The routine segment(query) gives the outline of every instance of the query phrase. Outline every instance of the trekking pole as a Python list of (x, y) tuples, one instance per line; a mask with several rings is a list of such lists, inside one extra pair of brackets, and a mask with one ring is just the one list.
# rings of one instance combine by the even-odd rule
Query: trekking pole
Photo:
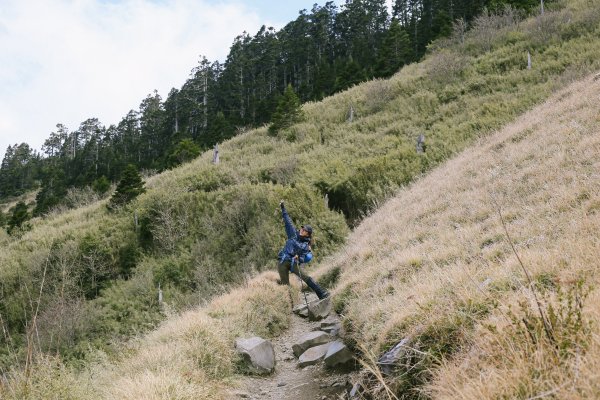
[(303, 293), (307, 310), (307, 312), (309, 307), (308, 304), (306, 292), (303, 291), (303, 286), (304, 280), (303, 282), (302, 274), (301, 270), (300, 265), (296, 258), (295, 258), (293, 259), (292, 260), (292, 269), (294, 265), (294, 260), (296, 260), (296, 264), (298, 268), (298, 275), (301, 282), (301, 292)]

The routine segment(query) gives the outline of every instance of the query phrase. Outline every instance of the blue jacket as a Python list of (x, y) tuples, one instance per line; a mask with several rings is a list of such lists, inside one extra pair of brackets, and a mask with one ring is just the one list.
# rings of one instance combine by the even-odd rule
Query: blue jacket
[(295, 256), (299, 255), (299, 262), (302, 263), (304, 258), (310, 251), (310, 247), (311, 237), (304, 237), (300, 236), (299, 232), (295, 227), (284, 206), (282, 208), (282, 216), (284, 221), (285, 229), (288, 238), (282, 250), (279, 252), (278, 257), (279, 262), (282, 263), (287, 260), (292, 261)]

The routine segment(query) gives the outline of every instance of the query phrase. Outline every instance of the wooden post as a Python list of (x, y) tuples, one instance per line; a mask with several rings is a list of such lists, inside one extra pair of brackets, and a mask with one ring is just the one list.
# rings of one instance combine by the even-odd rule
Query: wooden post
[(138, 214), (137, 209), (134, 213), (134, 221), (136, 233), (138, 231), (139, 225), (138, 220), (139, 222), (138, 218)]
[(348, 117), (347, 121), (351, 123), (352, 122), (353, 122), (354, 113), (354, 109), (352, 105), (350, 105)]
[(544, 0), (540, 0), (541, 6), (541, 14), (543, 17), (544, 13)]
[(219, 155), (218, 144), (215, 144), (213, 152), (213, 164), (219, 164)]
[(531, 55), (529, 51), (527, 53), (528, 60), (527, 69), (530, 70), (532, 69), (532, 64)]
[(325, 208), (329, 208), (328, 203), (328, 194), (326, 193), (324, 197), (324, 202)]
[(158, 299), (159, 305), (162, 305), (163, 301), (163, 292), (162, 292), (160, 283), (159, 281), (158, 292)]
[(425, 151), (425, 135), (423, 134), (421, 134), (417, 139), (416, 149), (417, 153), (424, 153)]

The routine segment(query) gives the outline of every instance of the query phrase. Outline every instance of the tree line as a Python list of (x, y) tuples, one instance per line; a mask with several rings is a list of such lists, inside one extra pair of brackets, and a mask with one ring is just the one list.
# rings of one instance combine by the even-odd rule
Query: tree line
[(69, 187), (106, 186), (106, 181), (116, 182), (129, 163), (141, 169), (161, 171), (197, 156), (200, 151), (234, 135), (238, 128), (259, 126), (270, 122), (279, 103), (291, 101), (283, 94), (288, 85), (301, 102), (318, 100), (368, 79), (390, 76), (405, 64), (419, 60), (425, 54), (428, 44), (437, 38), (450, 34), (457, 21), (464, 27), (485, 8), (499, 8), (507, 4), (524, 9), (535, 7), (538, 0), (395, 0), (390, 16), (385, 0), (348, 0), (340, 8), (331, 1), (299, 12), (298, 17), (278, 31), (264, 26), (253, 36), (245, 32), (235, 38), (225, 62), (211, 61), (203, 56), (180, 89), (173, 88), (164, 100), (156, 91), (142, 100), (138, 110), (131, 110), (116, 124), (106, 127), (96, 118), (87, 119), (72, 131), (60, 123), (45, 141), (40, 154), (25, 143), (8, 147), (0, 169), (0, 199), (5, 199), (41, 186), (33, 213), (42, 214), (60, 202)]

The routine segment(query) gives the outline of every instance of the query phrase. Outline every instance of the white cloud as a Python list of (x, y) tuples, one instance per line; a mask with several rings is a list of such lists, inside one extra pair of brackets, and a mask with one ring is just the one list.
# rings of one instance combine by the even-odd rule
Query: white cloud
[(254, 34), (262, 24), (270, 25), (242, 3), (201, 0), (68, 0), (36, 1), (2, 0), (0, 11), (0, 158), (9, 144), (25, 141), (39, 150), (44, 140), (59, 122), (75, 130), (81, 122), (90, 117), (96, 117), (106, 125), (118, 122), (130, 108), (137, 109), (142, 99), (156, 88), (164, 99), (171, 87), (180, 87), (202, 54), (211, 60), (219, 59), (223, 61), (234, 38), (244, 30)]

